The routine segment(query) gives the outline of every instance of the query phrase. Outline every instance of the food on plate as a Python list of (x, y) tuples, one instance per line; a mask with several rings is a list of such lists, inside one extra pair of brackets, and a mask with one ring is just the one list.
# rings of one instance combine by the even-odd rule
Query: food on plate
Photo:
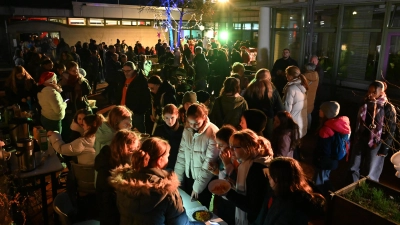
[(205, 222), (211, 219), (212, 217), (212, 213), (208, 211), (204, 210), (200, 210), (195, 212), (194, 211), (193, 218), (198, 221)]
[(229, 183), (219, 183), (221, 184), (217, 184), (212, 188), (211, 192), (215, 194), (220, 195), (224, 194), (229, 191), (230, 187)]

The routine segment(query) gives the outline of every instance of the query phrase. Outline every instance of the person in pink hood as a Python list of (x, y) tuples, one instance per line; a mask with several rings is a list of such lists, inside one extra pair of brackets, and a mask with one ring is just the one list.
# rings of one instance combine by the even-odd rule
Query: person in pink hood
[(344, 116), (337, 117), (340, 110), (340, 106), (338, 102), (332, 101), (321, 103), (319, 112), (319, 116), (321, 120), (321, 125), (318, 131), (318, 135), (317, 146), (315, 156), (315, 164), (316, 168), (315, 170), (314, 181), (316, 185), (320, 190), (322, 194), (327, 195), (329, 191), (334, 191), (333, 187), (330, 183), (329, 177), (331, 171), (337, 169), (339, 160), (333, 159), (332, 155), (333, 151), (337, 148), (335, 140), (335, 133), (350, 135), (351, 131), (350, 122), (348, 117)]

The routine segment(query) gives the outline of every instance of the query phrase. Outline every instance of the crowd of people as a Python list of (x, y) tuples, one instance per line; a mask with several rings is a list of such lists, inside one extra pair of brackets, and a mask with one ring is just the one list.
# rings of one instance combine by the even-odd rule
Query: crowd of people
[[(54, 68), (53, 60), (32, 50), (19, 54), (18, 63), (8, 80), (7, 96), (10, 104), (18, 104), (25, 110), (38, 110), (41, 125), (48, 130), (49, 139), (56, 151), (79, 164), (94, 165), (96, 172), (96, 190), (101, 224), (192, 224), (187, 217), (177, 187), (208, 208), (214, 200), (214, 211), (229, 224), (243, 225), (248, 224), (306, 224), (311, 217), (324, 215), (327, 192), (334, 189), (329, 180), (330, 172), (337, 168), (339, 159), (332, 156), (340, 147), (336, 140), (337, 134), (350, 136), (351, 129), (348, 117), (339, 115), (341, 105), (334, 101), (316, 101), (323, 72), (319, 68), (317, 56), (301, 70), (290, 56), (290, 49), (283, 50), (282, 58), (276, 61), (271, 72), (265, 68), (259, 69), (252, 80), (245, 76), (245, 64), (249, 63), (246, 43), (237, 41), (233, 46), (218, 46), (212, 38), (203, 49), (204, 43), (184, 43), (182, 49), (177, 47), (173, 50), (160, 40), (154, 47), (160, 64), (172, 59), (175, 69), (182, 68), (193, 81), (193, 86), (180, 97), (175, 85), (170, 82), (171, 75), (164, 71), (158, 75), (148, 76), (143, 72), (139, 54), (147, 54), (139, 42), (134, 48), (118, 43), (107, 47), (92, 40), (80, 47), (80, 42), (70, 48), (60, 39), (59, 60)], [(377, 182), (382, 171), (384, 158), (388, 153), (396, 126), (396, 112), (385, 96), (387, 85), (381, 81), (375, 81), (370, 84), (364, 103), (360, 108), (355, 131), (354, 145), (358, 146), (350, 155), (349, 181), (358, 181), (361, 172)], [(313, 121), (319, 121), (317, 146), (315, 152), (315, 175), (313, 180), (308, 180), (298, 162), (300, 158), (299, 147), (311, 124), (313, 110), (318, 110), (318, 117)], [(109, 85), (106, 91), (109, 98), (116, 106), (111, 109), (105, 119), (102, 115), (93, 115), (88, 104), (88, 96), (104, 78)], [(219, 196), (210, 192), (207, 187), (210, 182), (218, 178), (228, 180), (233, 186), (225, 195)], [(143, 140), (138, 133), (149, 133), (152, 137)], [(124, 55), (120, 49), (128, 49)]]

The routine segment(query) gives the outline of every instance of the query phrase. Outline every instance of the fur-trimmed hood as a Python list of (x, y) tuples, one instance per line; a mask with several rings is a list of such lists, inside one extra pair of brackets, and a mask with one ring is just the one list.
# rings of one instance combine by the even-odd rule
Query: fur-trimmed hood
[(144, 213), (152, 211), (157, 205), (163, 201), (165, 197), (178, 191), (180, 183), (175, 173), (160, 169), (154, 168), (143, 169), (140, 171), (135, 171), (128, 165), (118, 167), (111, 171), (111, 175), (110, 182), (117, 192), (125, 197), (126, 201), (130, 201), (130, 206), (134, 208), (135, 211), (139, 211)]

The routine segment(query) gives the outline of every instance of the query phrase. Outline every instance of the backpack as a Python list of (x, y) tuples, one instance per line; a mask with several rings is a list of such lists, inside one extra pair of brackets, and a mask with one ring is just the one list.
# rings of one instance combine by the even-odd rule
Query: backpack
[(350, 134), (342, 134), (338, 132), (335, 132), (334, 134), (334, 138), (333, 147), (331, 153), (331, 159), (337, 160), (341, 160), (342, 159), (349, 153), (350, 145)]

